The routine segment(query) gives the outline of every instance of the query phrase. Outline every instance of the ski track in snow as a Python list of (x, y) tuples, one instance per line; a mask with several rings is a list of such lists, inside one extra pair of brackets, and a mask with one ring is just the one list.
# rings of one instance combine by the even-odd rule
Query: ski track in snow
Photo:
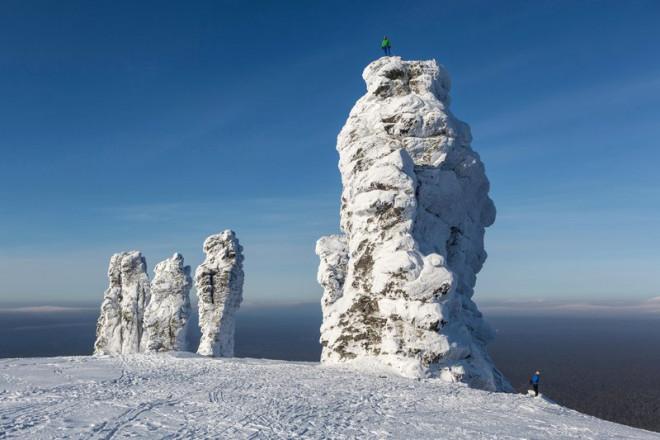
[(113, 357), (67, 357), (0, 360), (0, 439), (11, 438), (47, 439), (54, 438), (87, 439), (146, 438), (184, 439), (203, 438), (238, 439), (371, 439), (447, 439), (454, 438), (523, 439), (559, 438), (574, 439), (659, 439), (660, 435), (600, 420), (562, 407), (543, 399), (474, 390), (460, 384), (449, 384), (434, 380), (413, 380), (334, 368), (323, 368), (316, 364), (252, 359), (211, 359), (183, 353)]

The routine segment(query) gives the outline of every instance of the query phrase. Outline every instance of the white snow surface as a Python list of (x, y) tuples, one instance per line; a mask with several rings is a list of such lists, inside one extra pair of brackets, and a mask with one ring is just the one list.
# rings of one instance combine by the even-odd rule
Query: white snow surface
[(472, 300), (477, 274), (485, 261), (484, 232), (495, 220), (495, 207), (488, 195), (489, 183), (479, 156), (471, 147), (470, 128), (450, 113), (448, 96), (450, 81), (447, 72), (434, 61), (405, 61), (398, 57), (383, 57), (368, 65), (362, 73), (368, 90), (356, 103), (338, 137), (337, 146), (343, 187), (340, 216), (343, 235), (322, 237), (315, 250), (321, 259), (317, 279), (323, 287), (322, 362), (372, 368), (377, 367), (409, 377), (436, 377), (450, 382), (459, 381), (487, 390), (511, 390), (510, 384), (495, 367), (485, 348), (494, 335)]
[(233, 230), (226, 230), (221, 233), (210, 236), (205, 240), (203, 247), (206, 257), (203, 263), (196, 269), (195, 278), (195, 283), (198, 299), (199, 325), (201, 332), (201, 337), (197, 353), (204, 356), (230, 357), (234, 355), (235, 314), (239, 308), (243, 298), (242, 292), (244, 279), (242, 248)]
[(567, 409), (544, 399), (472, 389), (463, 384), (424, 379), (418, 381), (397, 376), (350, 371), (336, 367), (322, 367), (317, 364), (249, 359), (209, 358), (187, 353), (166, 353), (92, 357), (67, 357), (0, 360), (0, 438), (59, 439), (163, 438), (174, 439), (440, 439), (660, 439), (659, 434), (611, 423)]
[(145, 350), (149, 352), (164, 351), (188, 351), (186, 339), (187, 325), (191, 310), (189, 294), (192, 284), (192, 279), (190, 273), (190, 266), (184, 266), (184, 259), (181, 254), (176, 253), (171, 257), (157, 264), (154, 270), (154, 277), (151, 283), (151, 299), (145, 310), (143, 326), (145, 342)]

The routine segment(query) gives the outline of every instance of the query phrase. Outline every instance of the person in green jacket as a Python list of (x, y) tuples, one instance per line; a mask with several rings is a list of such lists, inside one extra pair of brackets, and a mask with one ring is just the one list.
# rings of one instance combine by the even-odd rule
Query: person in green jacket
[(381, 43), (381, 48), (384, 52), (386, 56), (391, 56), (391, 45), (390, 41), (387, 36), (384, 36), (384, 37)]

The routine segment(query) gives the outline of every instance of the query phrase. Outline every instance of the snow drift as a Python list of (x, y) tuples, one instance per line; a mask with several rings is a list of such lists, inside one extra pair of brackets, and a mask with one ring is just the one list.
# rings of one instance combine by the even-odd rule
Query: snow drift
[(197, 269), (195, 275), (195, 282), (198, 298), (199, 324), (202, 335), (197, 353), (201, 355), (231, 357), (234, 353), (235, 314), (242, 301), (242, 292), (244, 276), (242, 265), (243, 260), (242, 249), (234, 232), (229, 229), (223, 232), (209, 237), (205, 240), (203, 247), (207, 258)]
[(439, 377), (449, 381), (461, 381), (487, 390), (509, 390), (510, 386), (493, 364), (485, 349), (493, 334), (472, 300), (477, 275), (486, 258), (483, 241), (485, 228), (495, 221), (495, 206), (488, 196), (489, 184), (478, 154), (470, 148), (471, 136), (469, 127), (452, 115), (448, 108), (450, 81), (447, 72), (434, 61), (404, 61), (398, 57), (383, 57), (367, 66), (363, 73), (368, 92), (357, 101), (338, 137), (337, 147), (343, 187), (340, 216), (343, 235), (323, 237), (317, 242), (316, 251), (321, 261), (317, 278), (323, 287), (322, 362), (326, 364), (344, 363), (383, 367), (409, 377)]

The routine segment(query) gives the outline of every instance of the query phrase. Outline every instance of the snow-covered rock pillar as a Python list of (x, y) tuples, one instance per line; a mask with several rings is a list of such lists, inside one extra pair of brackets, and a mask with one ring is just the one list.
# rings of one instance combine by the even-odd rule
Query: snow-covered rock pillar
[(157, 264), (154, 271), (154, 278), (151, 283), (151, 298), (144, 315), (145, 350), (149, 352), (172, 351), (187, 351), (186, 334), (187, 323), (190, 315), (190, 303), (189, 294), (192, 283), (190, 266), (184, 266), (184, 260), (181, 254), (176, 253), (171, 257)]
[(478, 154), (470, 148), (471, 134), (468, 126), (454, 117), (448, 109), (450, 80), (446, 71), (434, 61), (404, 61), (397, 57), (384, 57), (368, 65), (363, 74), (368, 91), (355, 105), (338, 137), (339, 166), (343, 185), (341, 204), (341, 229), (345, 235), (324, 237), (317, 244), (317, 253), (321, 259), (318, 278), (324, 288), (323, 305), (324, 318), (321, 330), (322, 363), (341, 363), (387, 369), (409, 377), (439, 377), (449, 381), (462, 381), (476, 387), (492, 390), (509, 390), (510, 386), (493, 364), (485, 349), (493, 334), (472, 300), (476, 277), (486, 258), (483, 241), (485, 228), (495, 221), (495, 207), (488, 196), (489, 184)]
[[(317, 275), (317, 280), (324, 289), (324, 293), (321, 302), (324, 323), (328, 317), (329, 319), (334, 309), (332, 305), (342, 296), (348, 261), (348, 251), (346, 237), (342, 235), (325, 236), (318, 240), (316, 246), (316, 253), (320, 259), (319, 269)], [(321, 344), (326, 347), (328, 343), (327, 334), (321, 333)], [(324, 349), (322, 353), (324, 357), (330, 353)]]
[(199, 312), (199, 324), (202, 335), (197, 353), (201, 355), (220, 357), (231, 357), (234, 353), (235, 314), (239, 307), (242, 300), (242, 292), (244, 276), (242, 264), (243, 260), (242, 249), (233, 231), (227, 229), (223, 232), (209, 237), (205, 240), (203, 248), (207, 258), (197, 269), (195, 275), (195, 284), (198, 296)]
[(131, 251), (114, 254), (111, 258), (108, 271), (109, 287), (105, 292), (101, 308), (101, 313), (97, 323), (96, 339), (94, 349), (94, 354), (121, 354), (144, 352), (143, 325), (144, 311), (150, 299), (150, 288), (145, 259), (139, 251)]

